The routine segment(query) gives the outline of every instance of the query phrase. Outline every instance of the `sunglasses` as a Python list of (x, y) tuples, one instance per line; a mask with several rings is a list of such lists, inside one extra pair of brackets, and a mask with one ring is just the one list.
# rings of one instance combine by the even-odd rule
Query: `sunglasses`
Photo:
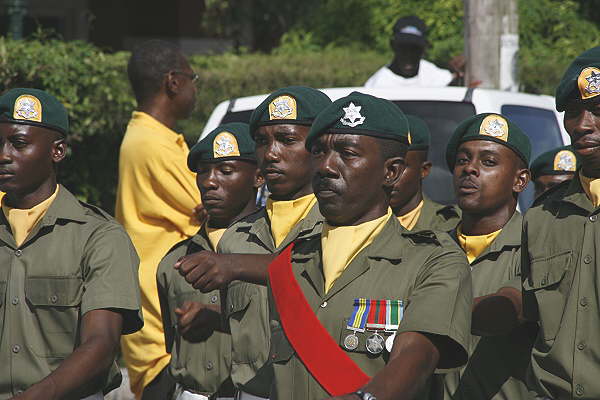
[(177, 71), (171, 71), (171, 73), (186, 76), (194, 83), (198, 81), (199, 77), (199, 75), (195, 73), (188, 73), (183, 71), (179, 71), (175, 70)]

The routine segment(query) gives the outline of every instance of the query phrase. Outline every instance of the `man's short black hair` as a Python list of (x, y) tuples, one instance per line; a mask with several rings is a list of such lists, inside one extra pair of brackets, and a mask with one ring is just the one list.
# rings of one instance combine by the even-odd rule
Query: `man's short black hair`
[(181, 51), (175, 44), (160, 40), (149, 40), (135, 47), (129, 60), (127, 70), (129, 79), (138, 104), (147, 100), (158, 92), (164, 79), (164, 75), (170, 71), (177, 70), (184, 68), (187, 61)]
[(399, 141), (390, 139), (378, 138), (378, 142), (380, 147), (383, 160), (386, 160), (390, 158), (399, 157), (405, 158), (408, 149), (407, 145)]

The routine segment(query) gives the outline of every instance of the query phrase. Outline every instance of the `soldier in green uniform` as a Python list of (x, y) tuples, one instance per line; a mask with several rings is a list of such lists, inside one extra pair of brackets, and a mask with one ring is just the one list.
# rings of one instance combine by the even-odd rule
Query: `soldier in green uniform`
[(414, 397), (423, 394), (428, 379), (436, 368), (447, 369), (459, 367), (466, 362), (470, 329), (471, 283), (468, 265), (463, 253), (446, 233), (435, 234), (431, 231), (411, 232), (402, 227), (389, 207), (390, 192), (402, 174), (408, 142), (408, 123), (399, 108), (389, 101), (355, 92), (336, 101), (319, 114), (312, 127), (307, 142), (313, 161), (313, 186), (320, 209), (326, 220), (321, 231), (303, 237), (284, 250), (269, 268), (271, 344), (270, 356), (275, 376), (271, 399), (321, 399), (330, 395), (338, 399), (383, 400)]
[[(179, 270), (185, 275), (188, 282), (204, 291), (228, 285), (224, 310), (232, 338), (232, 379), (242, 398), (269, 397), (272, 377), (270, 367), (267, 363), (269, 343), (268, 308), (266, 286), (266, 267), (273, 258), (272, 253), (277, 252), (297, 238), (320, 232), (322, 220), (311, 185), (310, 153), (306, 150), (305, 141), (312, 123), (318, 113), (331, 103), (329, 97), (315, 89), (297, 86), (280, 89), (269, 95), (254, 111), (250, 120), (250, 132), (256, 142), (256, 155), (259, 167), (271, 194), (266, 206), (235, 223), (224, 234), (219, 244), (218, 254), (199, 253), (188, 257)], [(267, 256), (250, 256), (250, 254)]]
[(400, 222), (406, 229), (416, 231), (428, 229), (433, 230), (448, 231), (456, 227), (460, 219), (459, 211), (453, 206), (439, 204), (428, 198), (422, 191), (423, 180), (429, 175), (432, 165), (428, 158), (428, 150), (430, 145), (431, 135), (425, 121), (413, 115), (406, 115), (410, 127), (408, 152), (405, 161), (405, 169), (401, 178), (392, 190), (390, 201), (390, 206)]
[(122, 227), (102, 210), (79, 201), (64, 187), (57, 183), (57, 170), (67, 151), (66, 136), (69, 130), (67, 111), (55, 97), (41, 90), (20, 88), (9, 90), (0, 97), (0, 190), (5, 192), (0, 220), (0, 378), (0, 399), (103, 399), (103, 394), (120, 385), (120, 375), (115, 363), (120, 336), (140, 329), (143, 324), (140, 308), (139, 285), (137, 271), (139, 260), (131, 242)]
[[(474, 297), (490, 295), (510, 283), (517, 286), (520, 282), (522, 215), (516, 211), (518, 196), (526, 187), (530, 178), (528, 167), (531, 150), (529, 139), (515, 124), (502, 115), (485, 113), (468, 118), (460, 124), (449, 141), (446, 154), (448, 166), (453, 173), (453, 181), (455, 192), (462, 215), (461, 223), (450, 233), (466, 253), (471, 269)], [(466, 400), (495, 399), (533, 399), (524, 383), (524, 376), (536, 331), (535, 325), (525, 323), (508, 334), (489, 337), (472, 336), (469, 362), (461, 371), (444, 375), (445, 398)], [(475, 333), (477, 327), (474, 321), (473, 326)]]
[(574, 177), (576, 170), (580, 166), (576, 156), (571, 145), (557, 148), (544, 153), (539, 156), (531, 163), (530, 170), (532, 175), (532, 179), (535, 185), (535, 197), (539, 196), (546, 191), (559, 184)]
[(203, 204), (210, 219), (195, 236), (176, 245), (161, 261), (157, 274), (157, 285), (163, 320), (167, 350), (172, 355), (168, 370), (178, 384), (175, 398), (179, 400), (199, 400), (234, 396), (234, 389), (230, 379), (231, 359), (231, 338), (221, 325), (220, 292), (216, 290), (204, 293), (194, 289), (174, 268), (175, 263), (185, 255), (205, 250), (215, 251), (226, 228), (235, 221), (253, 212), (256, 208), (255, 201), (258, 188), (264, 181), (258, 173), (256, 162), (254, 141), (250, 137), (247, 123), (230, 123), (219, 126), (192, 148), (188, 157), (188, 167), (197, 174), (197, 181)]
[(571, 138), (572, 145), (582, 164), (573, 179), (556, 186), (540, 196), (526, 214), (523, 227), (523, 313), (525, 318), (537, 322), (540, 329), (533, 348), (528, 382), (540, 395), (556, 399), (600, 399), (600, 364), (597, 357), (600, 352), (600, 290), (598, 278), (600, 228), (598, 214), (600, 210), (600, 95), (600, 47), (595, 47), (583, 53), (574, 60), (565, 73), (556, 91), (556, 109), (564, 112), (564, 126)]

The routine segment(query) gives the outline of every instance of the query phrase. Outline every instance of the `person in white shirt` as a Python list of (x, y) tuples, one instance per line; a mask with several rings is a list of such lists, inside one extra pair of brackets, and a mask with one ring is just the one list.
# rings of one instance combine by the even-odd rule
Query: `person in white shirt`
[(391, 63), (381, 68), (368, 79), (364, 86), (369, 87), (441, 87), (448, 86), (458, 76), (447, 70), (443, 69), (422, 58), (426, 47), (428, 43), (426, 39), (426, 27), (423, 21), (415, 16), (407, 16), (399, 19), (394, 26), (393, 33), (390, 44), (394, 52), (394, 58)]

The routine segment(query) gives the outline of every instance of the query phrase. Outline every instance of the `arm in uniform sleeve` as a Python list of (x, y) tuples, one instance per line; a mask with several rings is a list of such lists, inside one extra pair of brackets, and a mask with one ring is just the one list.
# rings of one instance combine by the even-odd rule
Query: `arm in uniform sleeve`
[(445, 248), (429, 258), (421, 269), (413, 290), (409, 298), (399, 327), (397, 341), (401, 333), (408, 332), (419, 332), (427, 335), (433, 340), (439, 352), (439, 362), (437, 368), (448, 369), (459, 367), (467, 362), (467, 353), (470, 337), (472, 297), (472, 291), (470, 270), (465, 256), (458, 251)]
[(140, 302), (140, 291), (138, 277), (139, 258), (128, 236), (120, 225), (114, 223), (103, 225), (92, 234), (85, 246), (83, 263), (84, 273), (84, 290), (81, 307), (81, 314), (84, 315), (92, 310), (107, 309), (120, 313), (123, 317), (122, 334), (132, 333), (140, 329), (143, 325)]

